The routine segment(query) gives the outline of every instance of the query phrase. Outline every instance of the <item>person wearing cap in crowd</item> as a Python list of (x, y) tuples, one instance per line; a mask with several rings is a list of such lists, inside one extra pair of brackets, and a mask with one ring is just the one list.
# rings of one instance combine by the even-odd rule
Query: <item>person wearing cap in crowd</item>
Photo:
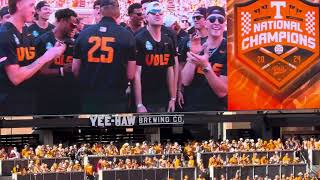
[(225, 30), (226, 24), (225, 12), (224, 8), (217, 6), (208, 7), (208, 15), (206, 19), (205, 25), (208, 34), (208, 38), (202, 46), (200, 40), (200, 36), (196, 37), (198, 42), (196, 46), (197, 52), (189, 52), (188, 55), (186, 64), (182, 71), (182, 80), (183, 86), (186, 86), (185, 92), (187, 96), (186, 97), (185, 111), (201, 111), (224, 110), (227, 108), (227, 96), (228, 92), (227, 77), (227, 40), (222, 36)]
[(176, 16), (172, 15), (167, 15), (166, 17), (165, 15), (164, 21), (164, 25), (165, 27), (170, 28), (176, 33), (177, 37), (177, 46), (179, 47), (182, 42), (183, 39), (187, 37), (188, 37), (188, 35), (180, 26), (178, 22), (178, 18)]
[[(36, 54), (37, 57), (43, 55), (45, 51), (51, 48), (59, 41), (65, 43), (67, 47), (63, 55), (55, 59), (52, 64), (48, 64), (41, 69), (40, 76), (41, 85), (38, 89), (39, 93), (37, 95), (38, 114), (53, 114), (57, 113), (66, 114), (74, 114), (78, 113), (80, 108), (79, 105), (76, 83), (72, 73), (73, 49), (74, 43), (72, 39), (78, 24), (77, 14), (72, 9), (66, 8), (68, 9), (60, 9), (55, 12), (56, 23), (56, 27), (40, 36), (35, 40)], [(64, 107), (60, 105), (64, 103)]]
[(186, 32), (188, 31), (186, 30), (190, 27), (191, 23), (190, 25), (188, 16), (184, 15), (182, 15), (180, 21), (180, 25), (181, 29), (185, 31)]
[(0, 28), (1, 26), (1, 25), (8, 21), (10, 17), (9, 9), (8, 6), (4, 6), (6, 7), (2, 7), (0, 10)]
[(180, 74), (177, 87), (177, 101), (180, 108), (184, 110), (185, 99), (184, 96), (188, 96), (189, 95), (184, 93), (184, 87), (182, 83), (182, 76), (181, 72), (184, 67), (186, 63), (187, 57), (187, 52), (191, 51), (194, 52), (198, 52), (202, 44), (204, 44), (207, 39), (208, 34), (205, 25), (206, 23), (207, 9), (203, 7), (199, 7), (193, 14), (192, 18), (194, 22), (194, 26), (196, 30), (196, 32), (192, 33), (193, 34), (184, 38), (183, 38), (179, 44), (178, 49), (178, 55)]
[(9, 11), (12, 16), (9, 21), (1, 26), (0, 31), (0, 110), (0, 114), (12, 115), (33, 114), (36, 112), (35, 107), (35, 90), (37, 82), (35, 75), (45, 64), (52, 61), (53, 59), (62, 54), (66, 47), (61, 43), (57, 44), (56, 46), (49, 50), (42, 56), (36, 59), (35, 48), (33, 45), (31, 36), (23, 32), (23, 28), (26, 22), (31, 22), (35, 12), (34, 5), (34, 0), (9, 0)]
[(133, 80), (135, 73), (136, 64), (135, 57), (135, 40), (132, 34), (128, 32), (125, 28), (117, 24), (116, 21), (120, 16), (119, 4), (117, 0), (101, 0), (100, 3), (101, 14), (103, 17), (99, 23), (83, 30), (80, 34), (75, 43), (75, 49), (72, 70), (75, 76), (78, 77), (81, 90), (82, 109), (82, 113), (124, 113), (127, 106), (127, 101), (125, 92), (128, 82)]
[[(175, 48), (178, 48), (177, 36), (175, 32), (170, 28), (166, 27), (167, 26), (162, 25), (161, 30), (162, 33), (173, 41), (173, 44)], [(148, 22), (146, 18), (147, 16), (146, 10), (148, 6), (148, 4), (155, 2), (159, 2), (159, 0), (142, 0), (141, 3), (143, 11), (144, 22), (145, 26), (135, 33), (138, 34), (146, 29), (148, 25)], [(174, 71), (174, 86), (176, 92), (180, 74), (179, 73), (180, 70), (178, 57), (178, 53), (177, 50), (175, 54)]]
[(134, 34), (140, 30), (143, 26), (143, 12), (142, 5), (138, 3), (132, 3), (128, 8), (128, 12), (129, 18), (130, 16), (129, 22), (126, 28), (132, 33)]
[(172, 113), (175, 109), (175, 105), (176, 95), (174, 81), (175, 76), (173, 67), (175, 63), (175, 57), (176, 51), (174, 43), (171, 38), (161, 33), (161, 28), (163, 24), (163, 8), (161, 4), (157, 2), (153, 2), (148, 4), (146, 11), (146, 19), (148, 22), (148, 26), (142, 31), (135, 36), (136, 40), (137, 52), (136, 56), (137, 60), (137, 69), (134, 81), (134, 85), (135, 97), (137, 112), (162, 112), (167, 111)]
[(34, 40), (43, 34), (47, 32), (52, 30), (54, 27), (55, 26), (48, 22), (50, 16), (52, 12), (50, 5), (45, 1), (40, 1), (36, 6), (36, 8), (35, 21), (29, 26), (25, 28), (26, 33), (31, 34), (34, 38)]

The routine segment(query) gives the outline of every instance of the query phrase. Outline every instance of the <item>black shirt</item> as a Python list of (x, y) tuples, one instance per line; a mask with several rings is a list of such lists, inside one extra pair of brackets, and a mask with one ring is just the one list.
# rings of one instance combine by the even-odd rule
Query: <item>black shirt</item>
[(35, 23), (34, 23), (28, 27), (27, 26), (24, 30), (27, 34), (31, 34), (33, 36), (34, 40), (39, 37), (43, 34), (54, 29), (55, 26), (49, 23), (48, 27), (44, 29), (40, 27)]
[(14, 86), (9, 79), (5, 71), (5, 66), (9, 65), (18, 64), (21, 66), (25, 66), (29, 65), (34, 62), (36, 56), (35, 51), (35, 47), (32, 46), (31, 40), (32, 38), (23, 33), (20, 33), (12, 23), (8, 22), (3, 24), (0, 28), (0, 102), (3, 102), (9, 94), (14, 96), (16, 92), (17, 93), (22, 92), (28, 97), (33, 90), (34, 86), (34, 77), (27, 80), (15, 87)]
[(177, 42), (178, 48), (182, 42), (183, 39), (187, 37), (189, 37), (188, 33), (185, 31), (181, 29), (177, 35)]
[[(37, 57), (39, 57), (43, 55), (47, 50), (53, 47), (57, 41), (54, 35), (53, 31), (48, 31), (36, 39), (34, 44), (36, 48), (36, 53)], [(68, 63), (72, 63), (73, 59), (73, 52), (74, 44), (72, 40), (70, 39), (66, 39), (65, 42), (67, 46), (66, 50), (63, 55), (55, 59), (52, 63), (49, 68), (58, 68), (62, 67), (66, 64)], [(55, 76), (57, 77), (56, 80), (60, 83), (56, 84), (52, 82), (52, 79), (51, 82), (45, 82), (48, 83), (48, 86), (55, 86), (59, 84), (62, 85), (67, 86), (72, 85), (65, 80), (71, 78), (72, 78), (72, 73), (64, 73), (64, 77), (63, 77), (59, 75)]]
[(81, 32), (75, 43), (74, 58), (81, 60), (81, 65), (79, 77), (80, 84), (85, 91), (99, 93), (110, 96), (114, 98), (125, 95), (125, 90), (127, 87), (126, 65), (128, 61), (135, 60), (135, 40), (132, 34), (123, 27), (117, 24), (112, 18), (104, 17), (98, 24), (92, 25)]
[[(41, 87), (39, 86), (37, 95), (38, 114), (70, 114), (79, 113), (79, 100), (78, 92), (79, 90), (73, 75), (71, 72), (65, 72), (62, 77), (60, 73), (56, 75), (38, 75), (41, 82)], [(53, 47), (57, 41), (53, 32), (54, 31), (48, 31), (42, 35), (37, 38), (34, 44), (36, 48), (36, 53), (38, 57), (43, 55), (46, 51)], [(73, 52), (74, 44), (71, 39), (68, 38), (63, 41), (67, 46), (67, 47), (63, 55), (53, 60), (51, 65), (48, 67), (51, 69), (56, 69), (60, 72), (59, 68), (63, 67), (66, 63), (72, 63), (73, 59)]]
[(163, 104), (168, 102), (169, 90), (167, 84), (167, 72), (168, 68), (174, 66), (174, 57), (176, 53), (176, 50), (174, 46), (174, 43), (171, 38), (165, 35), (165, 31), (161, 33), (161, 42), (156, 42), (152, 37), (147, 29), (146, 29), (135, 36), (137, 45), (137, 65), (142, 66), (141, 79), (142, 96), (143, 102), (147, 104), (152, 103), (156, 104), (158, 103)]
[[(196, 70), (194, 77), (190, 86), (185, 87), (186, 111), (206, 111), (223, 110), (227, 109), (226, 97), (224, 98), (219, 98), (214, 92), (210, 86), (202, 70), (199, 66)], [(227, 40), (223, 38), (221, 45), (216, 49), (211, 50), (212, 53), (209, 59), (211, 65), (214, 72), (219, 76), (227, 76)]]
[[(181, 41), (181, 43), (179, 43), (178, 50), (178, 56), (179, 62), (186, 62), (187, 55), (187, 52), (191, 51), (190, 50), (191, 42), (189, 36), (184, 37)], [(206, 42), (207, 38), (208, 37), (201, 37), (201, 44), (204, 44)]]
[[(34, 44), (36, 48), (36, 51), (37, 57), (41, 56), (49, 49), (53, 47), (57, 41), (53, 32), (54, 31), (49, 31), (45, 33), (37, 38)], [(66, 39), (65, 42), (67, 44), (67, 48), (63, 55), (60, 57), (55, 59), (50, 67), (53, 68), (58, 68), (62, 67), (67, 63), (72, 63), (73, 57), (73, 50), (74, 44), (72, 40), (70, 39)]]
[[(162, 26), (161, 31), (165, 36), (167, 36), (172, 39), (175, 49), (176, 48), (178, 43), (177, 42), (177, 36), (175, 32), (171, 29), (165, 26)], [(146, 26), (140, 29), (136, 32), (134, 34), (135, 36), (139, 34), (140, 32), (144, 32), (146, 30)]]

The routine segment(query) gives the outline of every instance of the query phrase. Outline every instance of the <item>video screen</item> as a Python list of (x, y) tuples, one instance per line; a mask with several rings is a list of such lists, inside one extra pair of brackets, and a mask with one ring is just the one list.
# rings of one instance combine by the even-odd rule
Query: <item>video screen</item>
[(26, 13), (20, 15), (24, 19), (22, 24), (11, 20), (15, 10), (2, 3), (1, 14), (0, 41), (0, 115), (59, 115), (76, 114), (189, 112), (251, 110), (273, 110), (316, 109), (320, 106), (319, 90), (319, 2), (297, 0), (283, 1), (246, 1), (220, 0), (216, 1), (188, 0), (173, 1), (167, 0), (156, 1), (144, 0), (140, 2), (108, 0), (100, 1), (37, 1), (33, 10), (25, 9)]
[[(47, 115), (101, 113), (147, 113), (170, 112), (183, 112), (227, 110), (227, 26), (226, 1), (182, 1), (178, 4), (173, 1), (148, 1), (136, 2), (107, 0), (103, 1), (40, 1), (36, 3), (34, 14), (27, 9), (25, 14), (20, 16), (24, 18), (23, 25), (2, 18), (0, 34), (0, 109), (1, 115)], [(11, 16), (16, 12), (9, 7)]]

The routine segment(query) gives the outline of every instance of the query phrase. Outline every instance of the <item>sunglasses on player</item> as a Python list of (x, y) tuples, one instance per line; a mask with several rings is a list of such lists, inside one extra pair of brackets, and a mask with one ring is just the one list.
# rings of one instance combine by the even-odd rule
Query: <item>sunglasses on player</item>
[(199, 15), (197, 16), (193, 16), (192, 19), (195, 20), (199, 21), (202, 17), (203, 18), (204, 17)]
[(209, 20), (210, 23), (214, 23), (217, 19), (219, 23), (222, 24), (225, 22), (225, 18), (224, 17), (216, 16), (210, 16), (206, 19)]
[(144, 14), (140, 13), (133, 13), (136, 14), (138, 16), (142, 16)]
[(182, 23), (187, 23), (189, 21), (187, 20), (181, 20)]
[(159, 15), (163, 15), (163, 14), (162, 10), (157, 9), (153, 9), (149, 11), (148, 14), (151, 13), (149, 14), (156, 15), (158, 12)]

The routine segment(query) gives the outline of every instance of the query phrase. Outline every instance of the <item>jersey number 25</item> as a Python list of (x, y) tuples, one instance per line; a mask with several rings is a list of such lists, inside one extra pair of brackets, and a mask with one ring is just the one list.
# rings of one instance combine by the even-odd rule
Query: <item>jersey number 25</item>
[[(115, 42), (115, 38), (113, 37), (103, 37), (91, 36), (88, 41), (90, 44), (94, 43), (94, 44), (88, 52), (88, 62), (99, 63), (99, 62), (104, 63), (112, 63), (113, 61), (114, 54), (114, 50), (112, 47), (108, 46), (107, 45), (108, 42)], [(94, 53), (99, 49), (100, 49), (101, 55), (99, 56), (101, 57), (94, 57)], [(105, 54), (102, 54), (103, 52), (107, 52), (108, 53), (107, 57)]]

